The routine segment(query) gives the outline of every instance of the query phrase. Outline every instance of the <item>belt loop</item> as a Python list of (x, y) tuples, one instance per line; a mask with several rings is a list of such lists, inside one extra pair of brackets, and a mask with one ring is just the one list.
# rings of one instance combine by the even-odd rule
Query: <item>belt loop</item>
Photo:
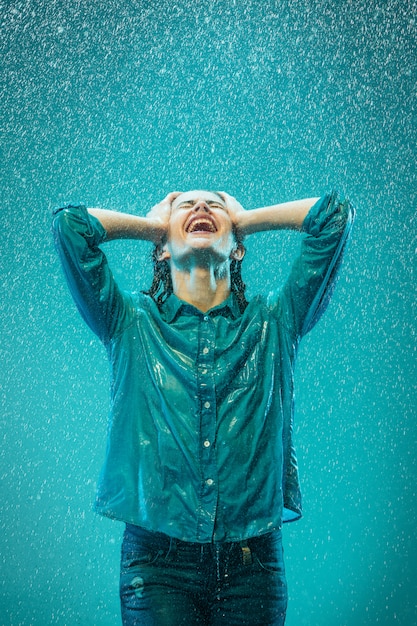
[(170, 537), (170, 539), (168, 551), (166, 556), (166, 560), (169, 561), (173, 558), (175, 557), (177, 550), (177, 539), (173, 537)]
[(251, 565), (252, 563), (252, 553), (247, 540), (245, 540), (240, 542), (240, 545), (242, 553), (242, 560), (244, 565)]

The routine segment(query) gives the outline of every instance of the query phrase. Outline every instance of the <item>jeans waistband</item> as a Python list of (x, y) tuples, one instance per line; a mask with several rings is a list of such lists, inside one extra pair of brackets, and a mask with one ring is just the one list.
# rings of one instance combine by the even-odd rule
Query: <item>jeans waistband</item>
[(258, 547), (263, 547), (281, 540), (282, 534), (281, 528), (255, 537), (251, 537), (243, 540), (227, 542), (218, 542), (204, 543), (184, 541), (157, 531), (150, 531), (139, 526), (126, 523), (126, 528), (124, 536), (124, 541), (140, 542), (159, 547), (161, 550), (165, 548), (170, 549), (174, 548), (201, 552), (206, 550), (211, 552), (214, 548), (221, 551), (231, 551), (234, 547), (254, 549)]

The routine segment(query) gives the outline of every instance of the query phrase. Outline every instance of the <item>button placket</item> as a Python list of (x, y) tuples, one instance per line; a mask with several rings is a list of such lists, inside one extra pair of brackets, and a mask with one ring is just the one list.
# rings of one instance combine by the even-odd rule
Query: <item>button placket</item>
[(213, 372), (215, 351), (215, 325), (210, 316), (203, 316), (200, 322), (200, 337), (197, 367), (197, 385), (201, 412), (200, 419), (200, 443), (201, 475), (203, 482), (201, 504), (201, 522), (199, 526), (201, 530), (213, 534), (214, 530), (214, 522), (216, 518), (217, 496), (217, 467), (214, 442), (216, 427), (216, 401)]

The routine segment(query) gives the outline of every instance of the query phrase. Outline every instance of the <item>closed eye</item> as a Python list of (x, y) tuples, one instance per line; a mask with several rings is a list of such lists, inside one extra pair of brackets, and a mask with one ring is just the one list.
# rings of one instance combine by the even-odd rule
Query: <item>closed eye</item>
[[(183, 202), (178, 204), (176, 208), (186, 209), (195, 207), (196, 202), (194, 201), (185, 201)], [(205, 203), (212, 208), (217, 209), (225, 210), (225, 206), (215, 201), (211, 201), (209, 200)]]
[(194, 203), (190, 202), (184, 202), (177, 205), (177, 208), (192, 208), (194, 205)]
[(208, 201), (210, 202), (207, 202), (208, 205), (213, 208), (225, 210), (225, 206), (219, 203)]

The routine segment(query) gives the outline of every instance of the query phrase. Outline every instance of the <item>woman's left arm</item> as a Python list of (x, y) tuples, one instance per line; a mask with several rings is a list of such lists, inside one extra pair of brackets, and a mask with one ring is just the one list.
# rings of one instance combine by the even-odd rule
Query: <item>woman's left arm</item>
[(305, 218), (313, 205), (318, 201), (317, 197), (304, 199), (282, 203), (249, 210), (245, 210), (236, 199), (223, 192), (221, 194), (226, 201), (229, 213), (239, 233), (244, 236), (264, 231), (287, 229), (296, 230), (301, 230)]

